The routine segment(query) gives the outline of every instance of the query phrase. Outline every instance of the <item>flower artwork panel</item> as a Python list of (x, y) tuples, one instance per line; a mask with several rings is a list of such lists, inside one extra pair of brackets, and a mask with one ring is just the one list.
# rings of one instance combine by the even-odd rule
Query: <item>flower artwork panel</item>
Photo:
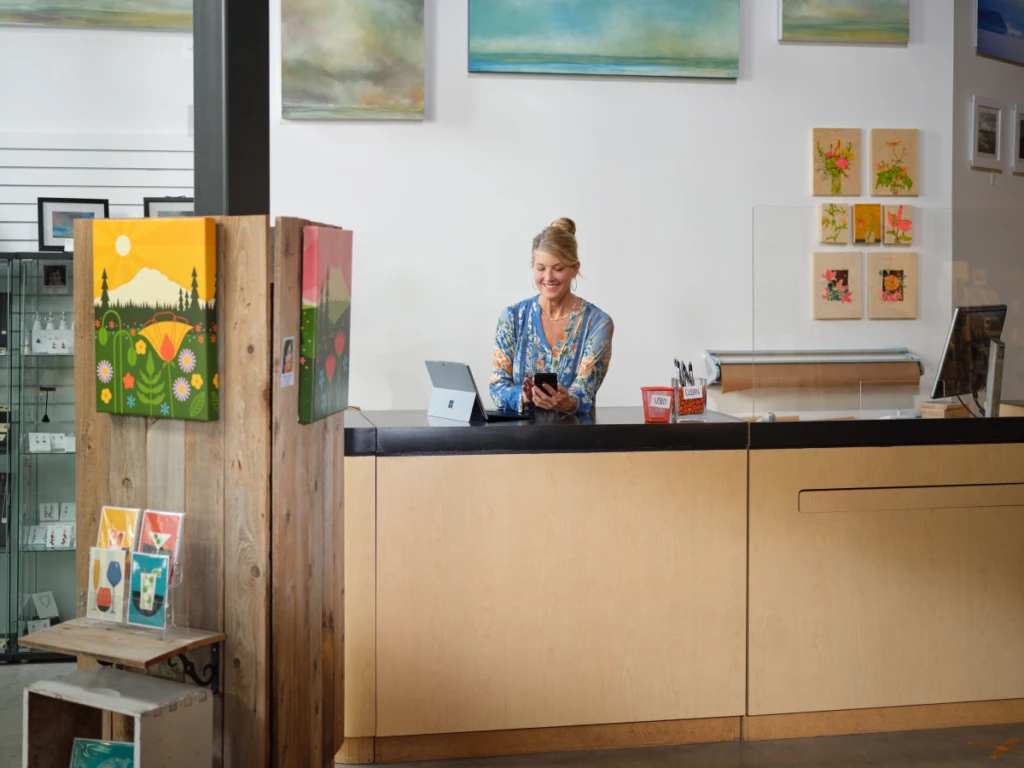
[(169, 558), (165, 555), (156, 555), (136, 552), (131, 562), (131, 590), (128, 611), (128, 624), (161, 629), (166, 628), (167, 618), (167, 604), (169, 569)]
[(876, 252), (869, 255), (868, 266), (868, 315), (871, 320), (892, 319), (906, 320), (917, 318), (917, 253), (899, 252)]
[(122, 622), (124, 617), (123, 611), (127, 553), (121, 549), (108, 549), (97, 547), (91, 547), (89, 556), (87, 618), (116, 623)]
[(137, 551), (148, 554), (161, 554), (169, 557), (169, 567), (168, 578), (173, 583), (175, 565), (178, 561), (180, 550), (181, 533), (184, 520), (184, 513), (147, 510), (143, 513), (141, 529), (137, 541)]
[(858, 252), (820, 252), (813, 255), (813, 317), (818, 320), (858, 320), (862, 318), (862, 254)]
[(919, 133), (917, 129), (872, 129), (871, 138), (872, 196), (919, 196), (919, 160), (918, 137)]
[(837, 129), (815, 128), (812, 132), (813, 195), (818, 196), (857, 196), (861, 194), (860, 164), (861, 142), (861, 129)]
[(96, 368), (96, 410), (103, 413), (202, 421), (216, 421), (219, 412), (216, 304), (216, 225), (212, 218), (172, 218), (98, 221), (93, 225), (93, 277)]
[(819, 205), (819, 231), (818, 240), (820, 244), (837, 245), (846, 245), (849, 241), (850, 205), (838, 203), (824, 203)]
[(348, 408), (349, 380), (349, 358), (351, 323), (352, 231), (333, 228), (309, 226), (304, 228), (303, 239), (301, 328), (299, 367), (299, 423), (310, 424)]
[(901, 245), (908, 246), (913, 243), (914, 228), (913, 219), (913, 206), (902, 205), (883, 205), (883, 245)]
[(862, 245), (880, 244), (882, 237), (882, 210), (880, 204), (854, 204), (854, 243)]

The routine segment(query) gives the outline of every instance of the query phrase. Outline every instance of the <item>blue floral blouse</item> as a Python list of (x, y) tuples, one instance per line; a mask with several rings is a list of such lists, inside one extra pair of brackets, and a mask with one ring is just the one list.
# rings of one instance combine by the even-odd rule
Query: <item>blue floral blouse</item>
[(577, 403), (576, 413), (589, 413), (594, 409), (596, 395), (607, 373), (612, 353), (613, 321), (605, 312), (585, 301), (570, 316), (565, 331), (553, 350), (549, 346), (544, 334), (538, 297), (534, 296), (505, 309), (498, 320), (490, 387), (491, 396), (497, 408), (518, 412), (524, 381), (538, 372), (553, 372), (557, 374), (559, 383)]

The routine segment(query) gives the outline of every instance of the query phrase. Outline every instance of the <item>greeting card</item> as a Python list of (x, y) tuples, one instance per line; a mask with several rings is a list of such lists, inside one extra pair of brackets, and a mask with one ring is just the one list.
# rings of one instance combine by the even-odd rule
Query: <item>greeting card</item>
[(104, 621), (119, 623), (123, 618), (125, 568), (127, 553), (120, 549), (108, 549), (93, 547), (90, 551), (87, 617)]
[(169, 569), (168, 578), (173, 584), (174, 569), (178, 560), (179, 546), (184, 518), (184, 513), (166, 512), (147, 510), (143, 514), (141, 530), (137, 542), (136, 551), (144, 553), (166, 555), (169, 559)]
[(131, 590), (128, 613), (128, 624), (157, 628), (166, 628), (166, 617), (169, 558), (165, 555), (156, 555), (136, 552), (131, 562)]
[[(140, 510), (114, 507), (102, 507), (97, 546), (101, 548), (117, 548), (125, 550), (130, 553), (133, 548)], [(131, 557), (129, 553), (129, 563)]]

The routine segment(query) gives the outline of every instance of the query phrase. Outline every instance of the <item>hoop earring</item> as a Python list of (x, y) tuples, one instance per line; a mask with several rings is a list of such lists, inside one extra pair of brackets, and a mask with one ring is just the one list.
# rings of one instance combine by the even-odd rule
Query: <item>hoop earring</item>
[(571, 288), (574, 293), (577, 289), (577, 278), (573, 278), (571, 285)]

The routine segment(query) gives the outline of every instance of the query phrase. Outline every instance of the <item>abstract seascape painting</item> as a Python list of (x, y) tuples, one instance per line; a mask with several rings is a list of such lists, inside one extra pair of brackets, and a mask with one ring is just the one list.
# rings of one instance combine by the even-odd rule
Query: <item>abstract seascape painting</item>
[(285, 119), (345, 119), (422, 120), (424, 112), (424, 0), (282, 0), (282, 110)]
[(470, 0), (469, 37), (469, 71), (541, 74), (610, 75), (736, 79), (739, 73), (739, 0), (516, 0)]
[(129, 29), (191, 32), (193, 27), (192, 14), (193, 0), (0, 0), (0, 24), (16, 25), (113, 29)]
[(977, 53), (983, 55), (1018, 64), (1024, 64), (1024, 4), (1016, 0), (978, 0), (977, 19)]
[(909, 0), (780, 0), (780, 22), (779, 39), (788, 42), (855, 43), (866, 44), (909, 44), (910, 18)]

